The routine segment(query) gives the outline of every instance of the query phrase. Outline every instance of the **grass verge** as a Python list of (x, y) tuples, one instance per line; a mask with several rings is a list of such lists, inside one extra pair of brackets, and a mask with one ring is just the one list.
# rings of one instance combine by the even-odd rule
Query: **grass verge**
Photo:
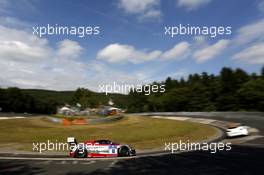
[(81, 125), (63, 126), (50, 122), (44, 117), (32, 117), (24, 119), (20, 119), (0, 120), (0, 147), (4, 147), (8, 145), (9, 149), (12, 145), (14, 149), (25, 150), (32, 150), (32, 143), (41, 142), (47, 142), (47, 140), (55, 142), (66, 142), (66, 138), (70, 136), (76, 137), (79, 142), (89, 139), (108, 139), (120, 143), (130, 144), (137, 149), (147, 149), (160, 148), (164, 147), (164, 142), (179, 142), (179, 140), (186, 141), (191, 141), (189, 142), (204, 140), (210, 138), (216, 134), (216, 129), (207, 125), (183, 121), (150, 118), (146, 117), (139, 117), (136, 116), (132, 117), (126, 117), (121, 120), (110, 123), (91, 125)]

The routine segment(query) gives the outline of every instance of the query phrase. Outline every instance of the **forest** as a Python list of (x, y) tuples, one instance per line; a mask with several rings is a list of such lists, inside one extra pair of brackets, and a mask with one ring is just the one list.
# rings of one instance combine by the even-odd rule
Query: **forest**
[(264, 111), (264, 66), (259, 74), (253, 73), (249, 75), (248, 73), (243, 70), (238, 68), (234, 70), (230, 68), (224, 67), (221, 70), (219, 75), (215, 75), (204, 72), (200, 74), (192, 74), (188, 76), (187, 80), (183, 79), (177, 80), (169, 77), (163, 82), (155, 82), (152, 84), (157, 84), (164, 83), (166, 88), (166, 93), (153, 93), (147, 97), (143, 93), (129, 92), (128, 99), (129, 103), (127, 108), (129, 112), (148, 112), (146, 111), (157, 112), (190, 111)]
[(187, 78), (173, 79), (169, 77), (165, 80), (161, 82), (153, 82), (152, 84), (160, 85), (164, 84), (166, 91), (163, 93), (153, 93), (149, 95), (145, 95), (144, 92), (140, 93), (132, 90), (128, 95), (122, 94), (112, 94), (106, 95), (103, 93), (97, 93), (84, 88), (79, 88), (75, 91), (56, 91), (32, 89), (20, 89), (16, 87), (0, 88), (0, 108), (2, 112), (34, 113), (39, 114), (51, 114), (56, 112), (57, 107), (67, 104), (74, 105), (78, 103), (84, 108), (88, 107), (93, 108), (102, 105), (108, 105), (109, 99), (113, 100), (115, 106), (125, 109), (129, 112), (158, 112), (189, 111), (264, 111), (264, 66), (259, 73), (249, 74), (240, 68), (234, 69), (223, 67), (218, 75), (210, 74), (203, 72), (200, 74), (190, 74)]

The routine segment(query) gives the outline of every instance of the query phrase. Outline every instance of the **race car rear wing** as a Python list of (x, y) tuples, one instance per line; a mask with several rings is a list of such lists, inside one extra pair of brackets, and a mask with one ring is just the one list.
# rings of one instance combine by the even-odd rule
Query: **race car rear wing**
[(73, 144), (77, 144), (77, 140), (73, 137), (69, 137), (68, 136), (67, 141), (70, 145)]

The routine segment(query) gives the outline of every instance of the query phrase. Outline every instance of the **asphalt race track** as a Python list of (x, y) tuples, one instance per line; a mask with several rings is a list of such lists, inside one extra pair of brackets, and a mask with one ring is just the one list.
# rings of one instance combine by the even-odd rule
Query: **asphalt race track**
[[(213, 154), (209, 152), (203, 151), (189, 152), (156, 156), (151, 156), (151, 155), (138, 158), (126, 159), (102, 159), (66, 159), (60, 158), (52, 160), (44, 159), (25, 159), (20, 160), (14, 159), (6, 159), (0, 158), (0, 174), (70, 174), (118, 174), (171, 174), (235, 174), (243, 175), (246, 174), (263, 174), (264, 166), (264, 137), (259, 138), (242, 144), (234, 145), (233, 144), (231, 152), (223, 151)], [(184, 113), (184, 115), (195, 117), (237, 122), (259, 129), (260, 135), (264, 135), (264, 113)], [(181, 116), (183, 116), (183, 113), (166, 113), (166, 115)], [(149, 113), (145, 115), (153, 115)], [(162, 115), (156, 113), (155, 115)]]

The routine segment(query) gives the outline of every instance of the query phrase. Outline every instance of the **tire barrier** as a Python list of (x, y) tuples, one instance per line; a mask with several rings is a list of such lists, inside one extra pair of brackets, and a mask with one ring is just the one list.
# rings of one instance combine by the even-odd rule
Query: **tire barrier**
[(51, 116), (47, 117), (48, 120), (55, 123), (59, 123), (63, 125), (64, 126), (74, 125), (78, 125), (95, 124), (106, 123), (121, 120), (124, 116), (119, 115), (121, 116), (113, 116), (101, 118), (92, 119), (82, 118), (78, 118), (69, 120), (67, 117), (62, 118), (52, 117)]

